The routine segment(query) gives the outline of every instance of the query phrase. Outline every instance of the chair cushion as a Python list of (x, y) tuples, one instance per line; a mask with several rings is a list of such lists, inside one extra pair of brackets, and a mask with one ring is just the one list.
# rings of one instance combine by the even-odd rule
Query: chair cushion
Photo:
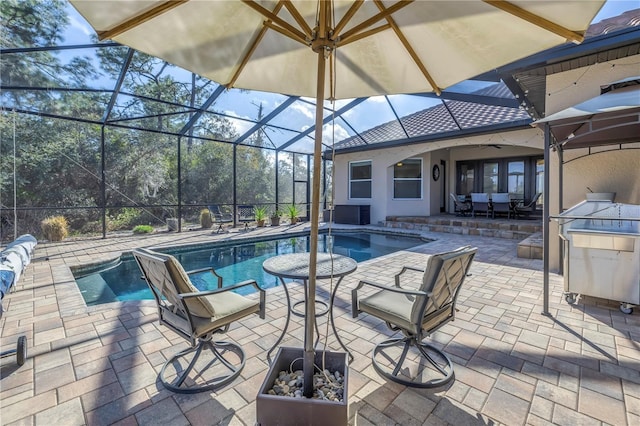
[[(170, 274), (173, 282), (179, 294), (198, 292), (200, 291), (192, 284), (186, 272), (176, 258), (167, 254), (153, 252), (153, 255), (162, 259), (165, 263), (166, 267)], [(207, 298), (203, 297), (185, 299), (185, 303), (193, 315), (207, 318), (216, 316), (216, 312), (213, 306)]]
[(411, 313), (413, 304), (417, 296), (397, 293), (385, 290), (382, 290), (374, 294), (363, 298), (359, 300), (359, 308), (361, 311), (377, 317), (387, 322), (409, 331), (413, 333), (417, 333), (417, 326), (411, 322)]
[(251, 314), (258, 312), (260, 308), (260, 304), (259, 300), (251, 299), (230, 291), (212, 295), (200, 297), (211, 304), (217, 315), (209, 318), (194, 317), (195, 329), (196, 336), (200, 336), (210, 331), (224, 326)]

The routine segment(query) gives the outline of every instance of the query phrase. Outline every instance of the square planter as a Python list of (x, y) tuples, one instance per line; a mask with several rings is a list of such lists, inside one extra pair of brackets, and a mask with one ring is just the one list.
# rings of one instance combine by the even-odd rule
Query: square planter
[(178, 218), (167, 218), (166, 220), (168, 231), (172, 231), (177, 232), (178, 230)]
[[(271, 395), (267, 393), (272, 387), (280, 371), (288, 370), (292, 362), (297, 359), (295, 370), (302, 369), (303, 348), (280, 347), (278, 351), (256, 398), (257, 416), (257, 425), (263, 426), (280, 425), (348, 425), (348, 367), (347, 354), (342, 352), (326, 352), (325, 361), (326, 368), (330, 371), (340, 371), (344, 373), (344, 387), (343, 402), (336, 402), (317, 399), (287, 397)], [(322, 359), (323, 351), (316, 351), (314, 361), (316, 365), (322, 366)]]

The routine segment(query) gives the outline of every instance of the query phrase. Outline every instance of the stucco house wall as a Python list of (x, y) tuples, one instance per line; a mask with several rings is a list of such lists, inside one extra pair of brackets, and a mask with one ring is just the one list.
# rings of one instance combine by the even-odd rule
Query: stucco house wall
[[(460, 160), (508, 157), (522, 155), (542, 155), (543, 135), (539, 129), (531, 127), (517, 130), (445, 140), (428, 142), (388, 148), (341, 154), (337, 152), (334, 158), (335, 178), (334, 196), (335, 204), (371, 204), (371, 222), (375, 224), (385, 220), (386, 216), (426, 216), (440, 214), (442, 191), (446, 194), (455, 191), (455, 162)], [(421, 200), (393, 200), (393, 165), (408, 158), (422, 158), (423, 195)], [(372, 164), (372, 196), (371, 200), (349, 199), (349, 162), (370, 160)], [(440, 164), (441, 160), (445, 161), (446, 173), (442, 174), (439, 181), (434, 181), (432, 177), (433, 165)], [(447, 199), (446, 211), (453, 212), (453, 204)], [(496, 149), (491, 145), (500, 145), (502, 149)]]
[[(354, 153), (338, 154), (334, 157), (335, 177), (335, 204), (371, 204), (372, 223), (383, 221), (387, 215), (439, 215), (442, 192), (448, 193), (455, 191), (455, 161), (535, 155), (542, 154), (544, 145), (543, 133), (539, 128), (526, 129), (409, 145)], [(637, 148), (620, 150), (617, 146), (565, 151), (563, 171), (563, 205), (559, 206), (559, 159), (557, 153), (550, 152), (550, 214), (554, 215), (584, 200), (588, 188), (595, 192), (617, 192), (616, 202), (640, 204), (640, 144), (626, 144), (624, 148)], [(550, 75), (547, 80), (546, 116), (600, 95), (600, 86), (639, 74), (640, 54), (626, 58), (592, 65), (588, 67)], [(392, 200), (393, 166), (396, 162), (415, 157), (423, 158), (423, 196), (420, 201)], [(372, 160), (372, 198), (368, 200), (350, 200), (348, 191), (349, 179), (349, 161)], [(555, 221), (550, 222), (550, 267), (551, 271), (558, 271), (560, 262), (558, 227)], [(445, 183), (434, 181), (431, 174), (433, 166), (442, 160), (446, 163), (446, 173), (441, 176)], [(447, 201), (446, 211), (453, 212), (452, 202)], [(498, 145), (502, 149), (496, 149), (491, 145)]]

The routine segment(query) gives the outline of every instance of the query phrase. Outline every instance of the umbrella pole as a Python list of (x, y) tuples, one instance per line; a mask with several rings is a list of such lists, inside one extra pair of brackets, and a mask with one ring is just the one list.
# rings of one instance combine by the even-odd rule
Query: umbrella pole
[(305, 319), (305, 328), (303, 370), (304, 378), (303, 395), (308, 398), (313, 397), (314, 349), (313, 345), (315, 325), (315, 306), (318, 239), (320, 190), (321, 166), (321, 157), (324, 91), (325, 83), (325, 65), (324, 48), (318, 52), (318, 64), (315, 133), (311, 208), (310, 254), (309, 275), (308, 289)]

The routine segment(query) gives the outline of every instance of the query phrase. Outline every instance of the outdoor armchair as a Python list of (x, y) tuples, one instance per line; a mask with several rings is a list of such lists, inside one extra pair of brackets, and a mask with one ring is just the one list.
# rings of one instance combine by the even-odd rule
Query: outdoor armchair
[(248, 223), (255, 221), (255, 210), (253, 205), (237, 205), (238, 216), (238, 221), (244, 223), (244, 230), (248, 230)]
[(477, 212), (486, 212), (486, 216), (488, 219), (490, 210), (489, 202), (489, 198), (487, 193), (471, 193), (472, 207), (472, 215), (474, 218)]
[(465, 216), (472, 210), (471, 206), (468, 202), (464, 201), (462, 201), (459, 197), (452, 193), (450, 193), (450, 196), (454, 203), (454, 211), (458, 214), (456, 215)]
[(514, 208), (514, 213), (517, 217), (522, 216), (529, 217), (532, 213), (536, 211), (537, 206), (537, 202), (542, 193), (536, 193), (532, 200), (528, 204), (520, 206), (516, 205)]
[(209, 205), (208, 208), (213, 219), (215, 223), (219, 224), (218, 228), (216, 232), (218, 233), (223, 231), (223, 224), (233, 222), (233, 216), (230, 214), (224, 214), (221, 210), (220, 205)]
[[(261, 318), (265, 319), (265, 291), (260, 288), (253, 279), (229, 286), (223, 286), (222, 278), (211, 268), (190, 272), (195, 273), (210, 270), (217, 280), (217, 289), (209, 291), (200, 291), (192, 284), (188, 274), (173, 256), (144, 249), (133, 250), (133, 255), (157, 303), (160, 323), (171, 329), (190, 343), (190, 347), (177, 353), (168, 359), (163, 366), (159, 375), (160, 382), (169, 390), (180, 393), (193, 393), (212, 390), (230, 383), (239, 376), (245, 364), (245, 354), (241, 347), (234, 343), (214, 340), (214, 334), (228, 332), (230, 324), (257, 312)], [(255, 299), (236, 294), (233, 290), (250, 285), (259, 291), (260, 297)], [(208, 359), (200, 358), (206, 348), (213, 355)], [(172, 370), (171, 380), (167, 379), (168, 371)], [(207, 373), (213, 377), (206, 380)]]
[[(363, 281), (352, 291), (352, 310), (354, 319), (362, 312), (383, 320), (391, 330), (401, 331), (404, 336), (386, 340), (380, 343), (373, 349), (372, 360), (374, 369), (385, 378), (410, 387), (430, 388), (444, 385), (454, 378), (453, 364), (446, 354), (423, 340), (444, 325), (455, 318), (457, 297), (478, 248), (466, 246), (453, 251), (431, 255), (424, 270), (405, 265), (395, 277), (395, 281), (393, 286)], [(380, 289), (375, 293), (364, 297), (358, 294), (365, 285)], [(414, 356), (406, 357), (412, 345), (416, 347), (419, 353), (417, 358)], [(409, 281), (409, 275), (415, 278), (416, 272), (421, 273), (421, 281)], [(402, 276), (410, 271), (416, 271), (412, 274)]]
[(496, 213), (506, 213), (509, 220), (511, 212), (511, 202), (509, 193), (493, 193), (491, 198), (492, 204), (492, 218), (494, 218)]

